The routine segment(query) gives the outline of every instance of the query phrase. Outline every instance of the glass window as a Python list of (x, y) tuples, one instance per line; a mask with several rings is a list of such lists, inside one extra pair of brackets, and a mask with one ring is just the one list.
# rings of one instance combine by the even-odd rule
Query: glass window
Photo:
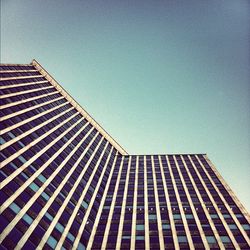
[(215, 218), (213, 219), (218, 218), (218, 215), (216, 214), (210, 214), (211, 218)]
[(10, 208), (17, 214), (21, 209), (17, 204), (13, 202), (12, 204), (11, 202)]
[(50, 195), (46, 195), (48, 194), (44, 192), (41, 194), (42, 196), (45, 200), (49, 200), (50, 197), (48, 196)]
[(18, 141), (19, 145), (21, 145), (21, 147), (25, 147), (25, 145), (20, 141)]
[(5, 176), (3, 177), (8, 177), (8, 175), (7, 175), (2, 171), (1, 170), (1, 175)]
[(178, 236), (178, 242), (181, 243), (187, 243), (187, 237), (185, 236)]
[(28, 176), (24, 173), (22, 171), (21, 175), (26, 179), (28, 179)]
[(229, 224), (229, 228), (232, 229), (238, 229), (236, 225), (234, 224)]
[(236, 214), (236, 217), (239, 218), (243, 218), (243, 215), (241, 214)]
[(71, 240), (73, 243), (75, 239), (75, 238), (70, 232), (67, 234), (67, 238)]
[(80, 241), (77, 248), (79, 250), (85, 250), (86, 248)]
[(53, 217), (47, 212), (46, 211), (45, 215), (51, 222), (53, 219)]
[(136, 240), (144, 240), (145, 237), (143, 236), (138, 236), (140, 235), (136, 236)]
[(18, 158), (23, 164), (27, 162), (25, 158), (23, 156), (19, 156)]
[(44, 183), (47, 179), (46, 179), (41, 173), (38, 177), (39, 180)]
[(231, 241), (229, 237), (227, 236), (221, 236), (221, 239), (223, 243), (230, 243)]
[(121, 237), (123, 238), (121, 239), (130, 239), (131, 237), (126, 235)]
[(32, 182), (29, 186), (35, 193), (39, 188), (36, 184)]
[(173, 215), (174, 219), (181, 219), (181, 215), (179, 214), (175, 214)]
[(245, 240), (243, 236), (242, 235), (238, 235), (235, 237), (237, 242), (240, 243), (245, 243)]
[(213, 244), (216, 243), (216, 240), (214, 236), (206, 236), (206, 238), (209, 244)]
[(60, 232), (62, 233), (64, 231), (64, 227), (58, 222), (56, 225), (56, 229)]
[(144, 230), (144, 226), (145, 225), (140, 224), (136, 225), (136, 230)]
[(24, 220), (29, 224), (30, 224), (34, 221), (33, 220), (29, 215), (25, 214), (23, 217)]
[(250, 230), (250, 225), (248, 224), (243, 224), (242, 227), (246, 230)]
[(186, 218), (189, 219), (193, 219), (194, 218), (192, 214), (186, 214)]
[(156, 215), (154, 214), (149, 214), (149, 220), (153, 220), (157, 219)]
[(170, 225), (168, 224), (162, 224), (162, 228), (165, 229), (170, 229)]
[(0, 145), (2, 145), (7, 142), (1, 137), (0, 138)]
[(52, 247), (54, 249), (55, 248), (57, 244), (57, 240), (52, 236), (49, 236), (48, 240), (47, 241), (48, 245)]
[(8, 132), (8, 134), (13, 140), (15, 137), (15, 136), (12, 132)]
[(12, 162), (10, 162), (10, 165), (15, 169), (19, 168)]
[(82, 205), (86, 210), (88, 206), (88, 203), (83, 200)]

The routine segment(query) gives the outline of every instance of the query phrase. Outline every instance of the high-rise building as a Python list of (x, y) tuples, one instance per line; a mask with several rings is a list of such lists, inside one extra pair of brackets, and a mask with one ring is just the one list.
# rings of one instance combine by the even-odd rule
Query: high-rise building
[(0, 249), (151, 249), (250, 249), (250, 216), (205, 154), (147, 155), (129, 155), (43, 68), (37, 61), (33, 60), (31, 64), (4, 64), (0, 65), (1, 75), (0, 87), (1, 99), (1, 161), (0, 176), (1, 180), (0, 239)]

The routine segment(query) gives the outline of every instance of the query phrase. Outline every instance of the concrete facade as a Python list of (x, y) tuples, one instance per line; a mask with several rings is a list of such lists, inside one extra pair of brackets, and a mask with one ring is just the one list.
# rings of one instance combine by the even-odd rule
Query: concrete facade
[(6, 249), (250, 249), (250, 218), (248, 213), (205, 154), (147, 155), (129, 155), (61, 86), (37, 61), (33, 60), (31, 64), (0, 64), (1, 136), (0, 196), (1, 200), (0, 217), (0, 249)]

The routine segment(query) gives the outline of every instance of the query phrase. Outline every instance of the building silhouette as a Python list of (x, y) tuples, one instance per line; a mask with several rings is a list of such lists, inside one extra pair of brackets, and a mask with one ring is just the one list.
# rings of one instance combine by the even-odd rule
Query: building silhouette
[(37, 61), (33, 60), (31, 64), (0, 64), (1, 74), (0, 88), (1, 98), (1, 163), (0, 176), (1, 180), (0, 239), (0, 249), (176, 249), (250, 249), (250, 216), (205, 154), (147, 155), (129, 155), (47, 72)]

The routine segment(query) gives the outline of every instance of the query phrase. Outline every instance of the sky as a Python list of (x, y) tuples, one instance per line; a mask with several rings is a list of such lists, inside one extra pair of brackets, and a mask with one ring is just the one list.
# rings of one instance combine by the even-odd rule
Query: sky
[(132, 1), (128, 0), (124, 1), (32, 0), (1, 0), (1, 63), (29, 63), (34, 58), (82, 105), (129, 154), (207, 153), (211, 160), (246, 208), (250, 211), (250, 61), (250, 2), (246, 0), (168, 1)]

